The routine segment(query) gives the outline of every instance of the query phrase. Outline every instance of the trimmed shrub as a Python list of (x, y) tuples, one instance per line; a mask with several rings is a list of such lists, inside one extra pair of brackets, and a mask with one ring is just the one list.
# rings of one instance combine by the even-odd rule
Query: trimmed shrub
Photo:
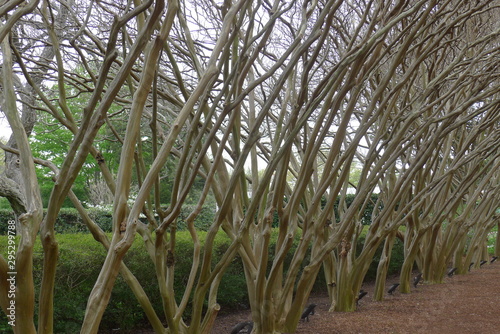
[[(77, 233), (57, 235), (59, 246), (59, 258), (57, 268), (54, 301), (54, 333), (77, 333), (83, 320), (87, 300), (106, 257), (106, 252), (103, 246), (95, 241), (90, 234)], [(110, 330), (120, 328), (124, 330), (148, 326), (148, 322), (138, 302), (124, 280), (119, 276), (113, 289), (111, 299), (101, 322), (101, 330)], [(157, 313), (163, 319), (163, 311), (153, 263), (144, 248), (142, 238), (138, 236), (125, 257), (124, 262), (140, 282)], [(221, 306), (221, 313), (249, 306), (244, 271), (241, 259), (237, 256), (233, 260), (223, 277), (218, 294), (218, 302)], [(176, 292), (176, 302), (180, 301), (190, 273), (192, 261), (193, 244), (188, 231), (179, 231), (176, 235), (176, 248), (175, 255), (176, 275), (174, 279), (174, 288)], [(40, 289), (43, 258), (42, 247), (38, 239), (34, 249), (34, 277), (37, 297)], [(214, 241), (214, 265), (230, 245), (230, 239), (221, 231)], [(403, 255), (402, 243), (397, 239), (393, 252), (389, 273), (397, 272), (401, 266)], [(324, 276), (320, 271), (314, 290), (324, 291), (325, 287)], [(300, 237), (299, 233), (285, 261), (285, 268), (289, 264)], [(272, 233), (269, 270), (274, 257), (274, 247), (278, 233)], [(0, 236), (0, 254), (6, 254), (7, 236)], [(368, 280), (375, 276), (378, 252), (367, 275)], [(6, 315), (0, 312), (0, 324), (6, 323)], [(10, 333), (9, 329), (0, 326), (0, 333)], [(189, 317), (191, 311), (189, 304), (185, 314)], [(206, 235), (200, 232), (202, 243)]]
[(8, 225), (8, 221), (16, 219), (14, 213), (12, 209), (0, 209), (0, 235), (6, 235), (7, 233)]
[(0, 210), (2, 209), (6, 209), (11, 210), (11, 206), (8, 200), (4, 197), (0, 197)]
[[(78, 212), (75, 208), (62, 208), (59, 213), (55, 226), (56, 233), (74, 233), (89, 232)], [(111, 214), (109, 211), (102, 209), (96, 209), (92, 208), (87, 210), (91, 218), (106, 232), (111, 232), (111, 223), (112, 219)], [(14, 212), (10, 209), (0, 209), (0, 235), (7, 235), (7, 221), (16, 219), (15, 218)], [(46, 210), (44, 210), (44, 214), (46, 214)]]
[[(370, 200), (367, 204), (363, 213), (360, 218), (363, 225), (370, 225), (371, 223), (372, 214), (378, 199), (379, 194), (371, 194)], [(356, 195), (354, 194), (347, 194), (345, 200), (346, 207), (350, 207), (354, 200)], [(338, 197), (334, 205), (335, 215), (338, 223), (340, 219), (340, 215), (338, 209), (339, 203), (339, 199)], [(383, 209), (383, 204), (379, 204), (379, 210)], [(326, 200), (324, 197), (322, 200), (324, 205)]]
[[(67, 207), (63, 207), (60, 211), (55, 227), (57, 233), (73, 233), (88, 232), (88, 231), (82, 219), (75, 208)], [(111, 209), (103, 208), (88, 208), (87, 212), (97, 225), (101, 227), (106, 232), (111, 232), (112, 228), (112, 213)], [(211, 225), (215, 218), (215, 210), (212, 206), (207, 206), (202, 208), (201, 212), (195, 221), (195, 225), (198, 230), (207, 231)], [(2, 209), (0, 206), (0, 235), (5, 235), (7, 230), (7, 221), (15, 218), (13, 211), (10, 209)], [(177, 222), (177, 227), (179, 231), (186, 230), (186, 225), (185, 220), (194, 209), (195, 204), (183, 206)], [(361, 218), (363, 225), (369, 225), (371, 221), (371, 216), (373, 209), (379, 195), (373, 194), (370, 202), (367, 206)], [(273, 227), (279, 227), (279, 219), (276, 211), (273, 218)], [(347, 195), (346, 200), (347, 206), (351, 205), (355, 195)], [(338, 210), (338, 199), (335, 208), (336, 217), (339, 217)], [(143, 222), (148, 223), (142, 217)]]
[[(80, 234), (58, 234), (59, 252), (54, 299), (54, 332), (59, 333), (74, 333), (78, 332), (84, 316), (87, 299), (93, 287), (106, 256), (106, 252), (103, 246), (96, 242), (90, 234)], [(113, 289), (110, 302), (101, 322), (101, 330), (122, 329), (132, 329), (142, 325), (147, 326), (148, 322), (140, 306), (132, 292), (123, 279), (119, 276)], [(163, 311), (153, 263), (144, 249), (141, 237), (137, 236), (136, 240), (125, 257), (124, 261), (137, 278), (146, 292), (158, 314), (162, 317)], [(241, 262), (236, 258), (228, 269), (221, 284), (224, 288), (220, 294), (218, 300), (222, 308), (227, 310), (232, 309), (242, 303), (247, 303), (245, 279)], [(176, 292), (176, 300), (180, 302), (191, 268), (191, 255), (194, 248), (188, 232), (177, 232), (176, 253), (176, 275), (174, 283)], [(43, 258), (42, 248), (38, 239), (34, 249), (34, 275), (37, 297), (40, 289)], [(222, 232), (215, 240), (214, 261), (218, 261), (231, 242)], [(5, 255), (7, 240), (6, 236), (0, 236), (0, 253)], [(6, 323), (5, 313), (0, 312), (0, 323)], [(5, 333), (9, 332), (7, 328), (0, 328), (0, 332)], [(188, 308), (187, 315), (191, 314)]]
[[(54, 230), (58, 233), (84, 233), (89, 232), (87, 228), (78, 212), (75, 208), (62, 208), (59, 213)], [(109, 209), (101, 208), (88, 208), (87, 211), (92, 220), (105, 232), (112, 232), (112, 213)], [(212, 208), (204, 207), (194, 223), (197, 229), (206, 232), (214, 220), (215, 216), (215, 212)], [(10, 209), (0, 209), (0, 235), (7, 235), (7, 221), (15, 219), (14, 212)], [(185, 220), (188, 216), (193, 208), (191, 205), (183, 208), (177, 222), (177, 226), (178, 230), (186, 230), (186, 225)], [(141, 218), (145, 224), (147, 223), (147, 219)], [(44, 214), (47, 212), (44, 209)]]

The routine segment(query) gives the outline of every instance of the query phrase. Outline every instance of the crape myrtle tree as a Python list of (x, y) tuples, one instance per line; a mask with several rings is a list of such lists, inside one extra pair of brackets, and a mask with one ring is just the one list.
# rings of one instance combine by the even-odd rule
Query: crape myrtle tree
[[(374, 216), (363, 249), (368, 251), (369, 240), (379, 220), (385, 224), (384, 229), (388, 234), (379, 266), (375, 298), (380, 299), (383, 295), (384, 272), (390, 250), (391, 239), (398, 233), (405, 245), (405, 258), (401, 278), (401, 291), (408, 292), (411, 272), (415, 259), (426, 280), (441, 282), (456, 245), (456, 236), (450, 235), (451, 228), (465, 231), (471, 218), (463, 215), (460, 220), (456, 221), (464, 205), (471, 204), (473, 190), (472, 185), (485, 186), (478, 181), (490, 167), (495, 168), (497, 138), (486, 136), (491, 130), (487, 124), (493, 124), (497, 118), (497, 89), (490, 84), (496, 79), (485, 72), (486, 84), (477, 75), (491, 58), (498, 32), (493, 30), (491, 34), (479, 34), (470, 28), (477, 17), (474, 13), (483, 14), (485, 7), (441, 8), (446, 14), (456, 18), (440, 25), (448, 32), (438, 30), (433, 36), (438, 39), (452, 31), (443, 46), (427, 48), (428, 43), (436, 42), (432, 36), (422, 43), (415, 38), (417, 56), (407, 58), (413, 62), (403, 66), (403, 74), (411, 79), (411, 85), (398, 91), (404, 93), (395, 104), (404, 107), (408, 113), (402, 113), (397, 123), (391, 122), (382, 134), (389, 134), (393, 137), (398, 134), (397, 129), (404, 129), (400, 142), (407, 146), (397, 159), (395, 172), (385, 173), (379, 200), (383, 201), (383, 209)], [(494, 9), (483, 17), (483, 25), (491, 25), (495, 13)], [(494, 209), (483, 213), (485, 217), (478, 222), (482, 226), (491, 219)], [(462, 179), (463, 172), (468, 177), (474, 177), (474, 183), (465, 188)], [(485, 188), (480, 188), (474, 196), (489, 201), (491, 197), (484, 197)], [(412, 74), (407, 69), (415, 68), (420, 60), (424, 61), (419, 66), (426, 69)], [(488, 143), (484, 146), (477, 145), (473, 141), (487, 139)], [(396, 229), (401, 224), (405, 225), (404, 234)], [(484, 159), (490, 162), (489, 167), (483, 169)], [(482, 109), (483, 103), (490, 105), (489, 110)], [(467, 21), (459, 23), (466, 12)], [(438, 16), (432, 24), (443, 21)], [(479, 165), (472, 164), (474, 155)], [(479, 50), (472, 57), (471, 50)], [(437, 10), (433, 15), (441, 13)]]
[[(416, 3), (400, 9), (406, 16), (397, 16), (401, 20), (387, 35), (379, 51), (380, 60), (373, 62), (373, 68), (351, 106), (360, 125), (344, 141), (345, 151), (336, 155), (338, 162), (330, 179), (340, 183), (332, 185), (338, 190), (328, 193), (331, 199), (320, 214), (333, 214), (327, 211), (333, 200), (344, 195), (348, 167), (342, 168), (342, 163), (350, 163), (355, 156), (364, 166), (356, 188), (355, 198), (350, 207), (340, 206), (340, 216), (326, 221), (330, 228), (317, 236), (326, 240), (343, 240), (324, 262), (326, 278), (334, 310), (346, 311), (355, 309), (355, 299), (377, 248), (384, 241), (383, 251), (378, 273), (376, 298), (383, 296), (385, 277), (394, 238), (398, 235), (410, 249), (410, 237), (405, 237), (399, 230), (400, 225), (419, 224), (421, 234), (430, 228), (417, 221), (433, 215), (431, 223), (435, 232), (447, 227), (443, 214), (437, 219), (437, 212), (449, 211), (447, 220), (459, 213), (458, 203), (466, 202), (462, 193), (454, 207), (449, 203), (450, 195), (443, 192), (443, 187), (450, 179), (457, 178), (454, 174), (458, 168), (468, 168), (475, 178), (485, 176), (476, 166), (463, 167), (474, 154), (486, 159), (485, 152), (469, 142), (463, 144), (469, 146), (457, 157), (447, 147), (456, 141), (457, 132), (464, 137), (469, 131), (476, 135), (489, 130), (497, 116), (498, 90), (495, 84), (497, 70), (491, 57), (497, 52), (498, 30), (492, 25), (497, 9), (481, 2), (474, 6), (457, 6), (451, 2), (431, 6), (427, 3)], [(372, 217), (372, 221), (361, 249), (355, 249), (361, 230), (361, 215), (376, 187), (381, 191)], [(440, 254), (441, 260), (424, 270), (425, 277), (431, 281), (441, 281), (456, 239), (449, 238), (450, 248)], [(477, 30), (470, 31), (477, 16), (481, 16), (484, 26), (493, 27), (477, 36)], [(488, 136), (488, 152), (494, 160), (497, 142)], [(406, 268), (410, 270), (403, 278), (407, 283), (415, 257), (407, 258)], [(426, 250), (440, 244), (426, 238), (423, 244)], [(479, 224), (483, 226), (492, 216), (491, 207)], [(331, 185), (322, 178), (317, 189)], [(439, 280), (432, 279), (431, 271), (439, 271)], [(314, 242), (315, 246), (328, 250), (321, 242)], [(479, 70), (491, 65), (493, 72)], [(329, 239), (324, 235), (332, 232), (336, 236)], [(329, 226), (331, 221), (339, 221), (339, 225)], [(436, 253), (427, 258), (435, 262)], [(440, 203), (434, 196), (443, 196)], [(421, 207), (426, 200), (432, 204)], [(422, 172), (428, 179), (422, 182)], [(368, 67), (370, 61), (365, 61), (363, 66)], [(473, 191), (470, 187), (461, 191)], [(413, 230), (407, 227), (407, 234)]]
[[(385, 244), (376, 287), (381, 292), (394, 237), (404, 238), (406, 258), (402, 280), (408, 281), (415, 260), (430, 281), (439, 281), (449, 260), (461, 261), (464, 250), (475, 260), (483, 249), (485, 235), (496, 222), (498, 151), (498, 44), (498, 1), (273, 1), (115, 1), (32, 1), (3, 2), (0, 6), (4, 110), (15, 138), (5, 150), (19, 158), (19, 171), (22, 183), (18, 204), (20, 242), (16, 258), (16, 333), (53, 333), (53, 297), (58, 248), (53, 224), (66, 196), (70, 198), (95, 237), (107, 250), (106, 259), (90, 294), (81, 333), (96, 333), (118, 274), (123, 275), (157, 333), (209, 333), (218, 311), (217, 294), (224, 271), (238, 254), (243, 264), (255, 333), (294, 332), (320, 268), (324, 267), (333, 310), (354, 310), (356, 296), (377, 248)], [(80, 200), (71, 189), (89, 155), (93, 157), (113, 199), (113, 233), (109, 239), (91, 220)], [(47, 114), (74, 135), (62, 162), (53, 163), (32, 155), (28, 139), (31, 128), (17, 113), (20, 107)], [(177, 220), (199, 178), (205, 181), (185, 222), (194, 244), (191, 271), (181, 299), (174, 299), (175, 260), (179, 255), (176, 248)], [(138, 233), (155, 268), (164, 314), (156, 314), (140, 283), (121, 261)], [(35, 305), (32, 268), (33, 243), (39, 234), (44, 249), (43, 277), (38, 298), (38, 326), (33, 321)], [(112, 173), (97, 144), (100, 131), (111, 133), (121, 146), (118, 169)], [(34, 161), (51, 169), (55, 181), (44, 218)], [(203, 240), (194, 222), (211, 196), (217, 203), (216, 216)], [(364, 244), (357, 250), (363, 211), (376, 191), (381, 191)], [(4, 258), (0, 258), (0, 305), (5, 313), (8, 305), (6, 276), (9, 269)], [(222, 230), (232, 241), (216, 264), (212, 257), (215, 237)], [(359, 178), (351, 180), (348, 175), (355, 164), (363, 166)], [(350, 207), (344, 203), (348, 187), (357, 191)], [(161, 193), (168, 186), (170, 202), (162, 206)], [(70, 101), (87, 97), (78, 111)], [(271, 250), (272, 227), (277, 229), (277, 241)], [(189, 320), (184, 313), (189, 303), (192, 311)], [(333, 205), (341, 198), (337, 214)], [(165, 172), (172, 182), (164, 182)], [(148, 223), (138, 219), (143, 213)]]

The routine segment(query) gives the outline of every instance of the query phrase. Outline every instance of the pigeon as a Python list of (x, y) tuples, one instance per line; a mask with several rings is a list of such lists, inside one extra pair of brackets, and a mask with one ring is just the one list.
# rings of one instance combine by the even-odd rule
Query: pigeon
[(314, 315), (316, 304), (313, 303), (306, 307), (302, 315), (301, 314), (301, 319), (304, 320), (309, 321), (309, 315)]
[(359, 300), (360, 300), (369, 293), (367, 292), (362, 289), (359, 292), (359, 293), (356, 300), (356, 306), (358, 306)]
[(414, 277), (413, 284), (413, 285), (416, 289), (418, 284), (421, 280), (422, 278), (422, 273), (419, 273), (418, 275)]
[(368, 294), (369, 293), (363, 290), (360, 290), (359, 294), (358, 295), (358, 299), (357, 299), (358, 301), (362, 299), (362, 298)]
[[(245, 321), (247, 322), (242, 322), (235, 325), (230, 333), (230, 334), (234, 334), (247, 333), (247, 334), (251, 333), (251, 332), (253, 328), (253, 322), (251, 321)], [(245, 332), (241, 332), (245, 329), (247, 330)]]
[(392, 295), (393, 293), (400, 284), (399, 283), (395, 283), (389, 288), (388, 293)]

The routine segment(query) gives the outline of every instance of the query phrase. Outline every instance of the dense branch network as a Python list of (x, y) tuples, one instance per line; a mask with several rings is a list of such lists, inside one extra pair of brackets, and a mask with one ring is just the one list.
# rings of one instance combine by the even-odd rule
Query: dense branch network
[[(70, 134), (63, 156), (50, 155), (58, 170), (43, 220), (18, 227), (33, 232), (19, 258), (30, 262), (32, 240), (40, 230), (45, 255), (38, 332), (53, 331), (53, 291), (58, 247), (53, 225), (66, 196), (70, 197), (85, 218), (85, 209), (71, 188), (93, 158), (100, 185), (108, 188), (113, 208), (113, 233), (109, 241), (88, 218), (89, 229), (109, 252), (89, 299), (81, 333), (96, 333), (119, 270), (140, 301), (155, 331), (175, 333), (208, 332), (219, 309), (217, 293), (224, 270), (238, 254), (243, 264), (255, 333), (294, 332), (318, 273), (323, 266), (332, 310), (354, 311), (361, 284), (378, 247), (385, 245), (377, 273), (376, 298), (383, 299), (385, 276), (395, 238), (402, 238), (407, 256), (402, 269), (400, 290), (408, 292), (414, 262), (428, 281), (440, 282), (450, 261), (461, 271), (484, 255), (483, 238), (497, 222), (499, 147), (499, 2), (491, 1), (283, 1), (41, 1), (0, 3), (0, 36), (5, 37), (2, 59), (8, 65), (7, 51), (14, 57), (11, 78), (1, 88), (12, 88), (11, 103), (1, 106), (7, 115), (21, 108), (23, 131), (30, 137), (38, 114), (39, 124), (53, 124)], [(0, 195), (9, 197), (17, 214), (32, 215), (33, 192), (12, 193), (14, 183), (38, 189), (37, 179), (21, 166), (33, 164), (28, 140), (15, 128), (9, 155), (6, 175), (0, 179)], [(156, 315), (141, 287), (121, 261), (138, 232), (156, 270), (164, 314)], [(191, 272), (180, 300), (173, 299), (177, 226), (182, 210), (189, 210), (185, 223), (194, 243)], [(30, 309), (20, 333), (35, 333), (33, 288), (27, 281), (18, 300)], [(215, 217), (202, 242), (196, 220), (204, 206), (215, 210)], [(212, 263), (216, 233), (225, 233), (232, 242), (218, 263)], [(375, 207), (365, 227), (363, 214), (368, 205)], [(105, 157), (104, 151), (119, 152), (119, 158)], [(184, 314), (193, 297), (189, 322)], [(278, 236), (274, 246), (269, 242), (273, 232)], [(461, 257), (470, 238), (469, 253)], [(8, 300), (0, 300), (4, 311)], [(31, 267), (24, 274), (32, 278)], [(167, 330), (159, 318), (166, 318)], [(138, 220), (144, 214), (148, 223)]]

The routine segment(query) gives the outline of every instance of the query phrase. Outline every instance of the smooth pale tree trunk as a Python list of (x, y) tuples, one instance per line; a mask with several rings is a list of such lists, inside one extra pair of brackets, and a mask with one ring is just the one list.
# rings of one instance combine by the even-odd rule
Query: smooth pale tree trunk
[(328, 294), (329, 298), (330, 310), (333, 311), (335, 306), (335, 302), (337, 299), (336, 295), (337, 291), (336, 283), (337, 281), (335, 267), (336, 269), (336, 261), (335, 254), (330, 254), (325, 260), (323, 264), (324, 275), (327, 286)]
[[(409, 243), (408, 249), (405, 249), (405, 256), (401, 270), (399, 291), (402, 293), (410, 293), (410, 285), (412, 282), (412, 271), (414, 266), (415, 260), (420, 250), (420, 241), (424, 235), (424, 231), (415, 232), (415, 234), (412, 239)], [(405, 240), (405, 247), (407, 244), (407, 240)]]
[(337, 293), (337, 299), (335, 303), (334, 311), (349, 312), (355, 311), (356, 307), (356, 299), (363, 283), (364, 278), (369, 268), (378, 247), (385, 238), (377, 236), (372, 238), (364, 247), (360, 255), (349, 265), (349, 269), (342, 267), (342, 262), (340, 265), (340, 272), (337, 273), (337, 287), (340, 287)]
[[(127, 131), (125, 136), (117, 179), (117, 184), (115, 196), (113, 224), (114, 229), (109, 251), (99, 276), (89, 298), (81, 333), (97, 333), (102, 316), (109, 301), (110, 295), (124, 255), (130, 247), (133, 241), (138, 217), (127, 217), (127, 201), (131, 185), (131, 175), (134, 153), (134, 149), (139, 133), (141, 116), (153, 81), (154, 75), (161, 49), (171, 27), (172, 21), (172, 14), (176, 9), (176, 3), (170, 3), (167, 18), (161, 27), (161, 34), (151, 42), (147, 55), (139, 86), (135, 93), (131, 112), (127, 126)], [(163, 11), (164, 3), (161, 1), (156, 4), (155, 10), (149, 18), (148, 27), (155, 26), (160, 15)], [(122, 237), (121, 227), (125, 224), (125, 232)], [(138, 216), (138, 212), (132, 210), (129, 214)]]
[(382, 252), (377, 269), (374, 295), (373, 299), (378, 301), (383, 300), (385, 293), (385, 283), (387, 276), (388, 271), (391, 258), (392, 251), (396, 237), (397, 231), (392, 231), (386, 238), (384, 244)]
[[(137, 279), (124, 263), (122, 263), (120, 269), (120, 273), (127, 284), (131, 289), (146, 315), (156, 334), (162, 334), (165, 332), (165, 328), (155, 311), (147, 295)], [(99, 241), (103, 245), (106, 250), (109, 250), (110, 244), (107, 236), (102, 230), (91, 218), (73, 191), (71, 191), (68, 195), (70, 199), (81, 216), (83, 221), (89, 229), (95, 240)]]
[[(15, 260), (15, 269), (9, 268), (9, 272), (15, 271), (16, 287), (15, 295), (8, 302), (15, 301), (15, 325), (13, 329), (15, 334), (28, 334), (37, 332), (34, 325), (34, 305), (35, 301), (34, 294), (33, 269), (33, 250), (35, 239), (41, 223), (43, 214), (42, 209), (42, 204), (35, 169), (32, 163), (32, 155), (27, 136), (17, 110), (16, 98), (14, 89), (12, 53), (9, 43), (8, 34), (2, 35), (5, 30), (0, 28), (0, 35), (3, 63), (3, 78), (2, 83), (3, 87), (5, 113), (20, 153), (19, 162), (21, 172), (26, 203), (26, 212), (19, 217), (20, 229), (17, 233), (20, 237)], [(4, 308), (4, 313), (9, 314)], [(2, 275), (7, 274), (3, 271)]]
[(436, 268), (436, 259), (438, 236), (441, 232), (441, 226), (435, 226), (427, 232), (427, 235), (424, 241), (424, 271), (426, 280), (432, 283), (443, 283), (443, 268)]
[(352, 265), (349, 260), (348, 253), (350, 249), (347, 249), (346, 246), (347, 241), (343, 241), (343, 245), (339, 251), (339, 266), (337, 270), (337, 281), (336, 285), (337, 291), (337, 299), (335, 303), (335, 311), (341, 311), (345, 312), (354, 311), (355, 309), (354, 305), (355, 305), (354, 291), (352, 289), (352, 284), (350, 274), (352, 269)]
[(457, 236), (457, 238), (460, 238), (457, 249), (455, 251), (453, 257), (453, 267), (457, 267), (457, 273), (462, 274), (464, 274), (468, 272), (469, 265), (465, 261), (465, 248), (467, 240), (467, 234), (464, 234), (460, 236)]

